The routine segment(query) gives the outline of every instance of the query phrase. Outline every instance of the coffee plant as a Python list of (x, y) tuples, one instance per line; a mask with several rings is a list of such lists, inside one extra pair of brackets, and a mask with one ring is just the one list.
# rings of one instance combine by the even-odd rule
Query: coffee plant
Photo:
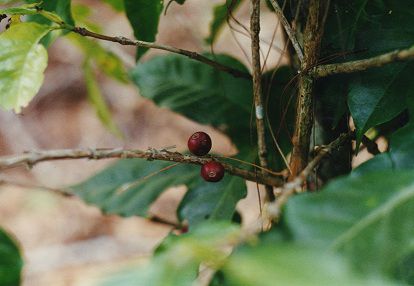
[[(99, 208), (106, 214), (149, 217), (149, 207), (169, 187), (186, 185), (187, 191), (177, 210), (180, 234), (174, 231), (163, 240), (148, 263), (102, 279), (101, 285), (298, 285), (414, 285), (414, 34), (414, 2), (410, 0), (267, 0), (226, 0), (214, 7), (210, 33), (206, 40), (206, 51), (213, 45), (223, 26), (234, 19), (234, 12), (243, 4), (250, 5), (251, 16), (249, 32), (252, 63), (249, 68), (228, 54), (197, 53), (155, 42), (160, 19), (169, 5), (186, 5), (185, 1), (105, 0), (117, 12), (124, 13), (133, 28), (135, 39), (101, 34), (87, 18), (87, 6), (72, 5), (71, 0), (17, 1), (2, 0), (1, 19), (10, 22), (0, 36), (0, 107), (18, 113), (29, 104), (42, 85), (48, 57), (47, 48), (59, 37), (66, 37), (85, 53), (83, 69), (90, 100), (103, 124), (113, 133), (119, 132), (100, 93), (94, 71), (98, 69), (118, 81), (135, 84), (142, 95), (161, 107), (167, 108), (196, 122), (216, 128), (226, 134), (237, 148), (238, 154), (230, 159), (210, 152), (211, 141), (207, 134), (188, 140), (192, 154), (152, 149), (146, 151), (119, 149), (51, 150), (30, 152), (0, 158), (0, 170), (19, 165), (34, 165), (42, 161), (84, 158), (96, 159), (121, 158), (117, 162), (89, 179), (69, 188), (68, 192)], [(283, 27), (287, 43), (282, 52), (289, 58), (289, 65), (278, 65), (269, 71), (262, 72), (263, 60), (260, 47), (260, 12), (269, 8)], [(0, 285), (20, 285), (23, 260), (16, 241), (0, 228)], [(262, 215), (253, 225), (242, 226), (234, 207), (247, 194), (246, 180), (265, 186)], [(118, 57), (101, 46), (102, 41), (137, 47), (136, 66), (127, 71)], [(351, 159), (363, 148), (376, 156), (356, 168), (351, 168)], [(148, 49), (160, 49), (168, 52), (145, 61), (141, 59)], [(381, 153), (376, 143), (378, 138), (384, 138), (389, 146)]]

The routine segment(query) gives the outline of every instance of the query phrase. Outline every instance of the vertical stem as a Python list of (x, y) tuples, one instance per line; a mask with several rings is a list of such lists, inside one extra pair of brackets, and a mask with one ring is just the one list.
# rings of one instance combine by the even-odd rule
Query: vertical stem
[(317, 64), (326, 16), (329, 6), (329, 0), (309, 0), (309, 4), (308, 15), (304, 33), (304, 60), (302, 64), (301, 73), (299, 80), (299, 89), (297, 105), (295, 130), (293, 138), (293, 149), (291, 161), (292, 178), (296, 177), (307, 165), (310, 145), (310, 140), (313, 123), (313, 93), (314, 79), (306, 73), (307, 71)]
[[(258, 141), (258, 153), (260, 164), (263, 168), (268, 168), (267, 155), (267, 149), (265, 139), (264, 111), (261, 90), (261, 73), (260, 50), (260, 42), (259, 38), (260, 28), (260, 0), (251, 0), (252, 7), (250, 23), (252, 57), (253, 75), (253, 92), (255, 108), (256, 125)], [(275, 199), (272, 186), (266, 186), (267, 199), (271, 201)]]

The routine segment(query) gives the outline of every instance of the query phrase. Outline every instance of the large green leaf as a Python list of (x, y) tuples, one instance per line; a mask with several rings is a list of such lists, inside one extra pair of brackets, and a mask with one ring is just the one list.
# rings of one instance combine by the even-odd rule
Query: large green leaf
[[(169, 55), (157, 57), (136, 67), (131, 74), (133, 81), (139, 88), (141, 95), (152, 100), (159, 106), (168, 108), (202, 124), (210, 124), (223, 130), (236, 139), (241, 134), (248, 134), (251, 108), (251, 82), (245, 79), (236, 78), (198, 62), (176, 55)], [(226, 56), (218, 55), (215, 59), (222, 63), (242, 70), (246, 70), (238, 61)]]
[(7, 233), (0, 228), (0, 286), (6, 286), (19, 285), (21, 278), (21, 273), (23, 262), (16, 242), (12, 238), (7, 235)]
[(402, 63), (389, 66), (380, 70), (370, 71), (360, 74), (351, 84), (348, 100), (348, 104), (357, 129), (357, 136), (358, 142), (366, 131), (370, 128), (389, 121), (406, 109), (408, 104), (407, 100), (414, 95), (414, 83), (411, 76), (414, 72), (414, 64), (410, 63)]
[(299, 242), (320, 245), (346, 254), (358, 270), (367, 273), (381, 273), (389, 275), (396, 275), (401, 261), (408, 255), (414, 252), (413, 244), (414, 228), (414, 174), (412, 170), (404, 172), (376, 172), (358, 176), (345, 177), (332, 182), (319, 193), (300, 195), (289, 201), (286, 211), (286, 220), (295, 240)]
[[(412, 96), (414, 85), (409, 75), (414, 71), (414, 65), (409, 63), (402, 63), (388, 66), (360, 73), (350, 85), (350, 91), (348, 99), (348, 104), (357, 128), (357, 138), (358, 142), (364, 133), (370, 128), (391, 120), (406, 108), (406, 99)], [(365, 57), (373, 56), (396, 49), (406, 48), (410, 46), (414, 43), (414, 27), (412, 24), (412, 18), (414, 11), (414, 2), (409, 0), (397, 1), (391, 1), (382, 0), (378, 1), (366, 1), (364, 9), (360, 12), (365, 14), (365, 20), (360, 22), (356, 28), (355, 37), (355, 48), (359, 50), (364, 49), (369, 50), (360, 56)]]
[(239, 228), (233, 225), (225, 223), (212, 223), (202, 225), (196, 228), (190, 233), (176, 237), (168, 237), (167, 244), (162, 251), (158, 251), (150, 262), (142, 266), (138, 266), (132, 267), (112, 276), (97, 285), (110, 286), (114, 285), (119, 286), (135, 285), (156, 286), (188, 286), (193, 285), (198, 273), (199, 263), (204, 262), (211, 266), (219, 265), (226, 256), (222, 246), (232, 242), (239, 233)]
[(210, 35), (204, 40), (209, 44), (213, 44), (219, 34), (219, 33), (221, 29), (224, 25), (229, 17), (229, 13), (232, 13), (239, 5), (242, 1), (243, 0), (226, 0), (224, 4), (219, 4), (214, 7), (212, 23), (211, 21), (210, 26)]
[[(139, 88), (141, 95), (154, 101), (158, 106), (168, 108), (202, 124), (209, 124), (228, 134), (240, 151), (239, 155), (244, 159), (248, 157), (252, 159), (250, 155), (255, 148), (251, 143), (249, 134), (255, 134), (251, 121), (252, 103), (252, 84), (249, 80), (233, 77), (226, 73), (218, 71), (201, 63), (176, 55), (158, 57), (137, 66), (131, 73), (132, 79)], [(284, 150), (289, 149), (291, 145), (289, 136), (292, 132), (295, 98), (291, 99), (293, 84), (286, 87), (292, 76), (291, 68), (279, 67), (272, 80), (272, 71), (263, 75), (263, 90), (265, 97), (269, 96), (268, 104), (269, 120), (277, 140)], [(222, 63), (240, 70), (246, 71), (242, 64), (229, 56), (215, 54), (214, 59)], [(269, 135), (268, 140), (271, 154), (276, 154), (277, 160), (272, 160), (272, 167), (279, 168), (284, 167)], [(282, 120), (284, 112), (287, 116)]]
[[(74, 26), (75, 24), (72, 16), (71, 9), (71, 0), (43, 0), (39, 6), (45, 11), (50, 12), (57, 15), (62, 21), (69, 25)], [(69, 33), (65, 30), (54, 30), (53, 32), (48, 34), (41, 42), (47, 47), (58, 37), (67, 33)], [(43, 15), (32, 15), (29, 19), (30, 21), (34, 21), (41, 24), (49, 25), (53, 23)], [(26, 2), (31, 3), (36, 3), (40, 1), (36, 0), (26, 0)]]
[(222, 269), (222, 275), (221, 280), (216, 281), (216, 285), (226, 286), (262, 286), (285, 285), (313, 285), (317, 286), (324, 285), (394, 285), (378, 279), (367, 278), (363, 279), (351, 271), (344, 262), (337, 257), (323, 249), (301, 247), (293, 244), (281, 243), (277, 244), (272, 244), (254, 245), (250, 247), (244, 247), (232, 254)]
[[(163, 0), (155, 0), (151, 1), (145, 0), (124, 0), (125, 11), (129, 21), (134, 31), (135, 39), (145, 41), (154, 42), (158, 31), (158, 26), (160, 17), (163, 7)], [(139, 60), (140, 58), (148, 49), (146, 48), (139, 47), (137, 51), (136, 59)]]
[(171, 169), (156, 173), (173, 164), (168, 162), (153, 161), (149, 162), (144, 160), (121, 160), (88, 180), (71, 188), (73, 192), (87, 202), (98, 206), (103, 212), (125, 216), (139, 215), (144, 217), (148, 215), (148, 209), (163, 191), (170, 187), (181, 185), (186, 185), (189, 189), (184, 200), (181, 204), (179, 216), (181, 220), (187, 220), (192, 226), (207, 220), (231, 220), (235, 211), (236, 203), (246, 195), (246, 186), (243, 179), (227, 175), (220, 183), (210, 183), (203, 181), (200, 175), (200, 167), (182, 164)]
[[(145, 160), (137, 159), (132, 159), (128, 160), (121, 160), (86, 181), (71, 188), (75, 194), (79, 195), (82, 199), (91, 204), (97, 205), (103, 212), (125, 216), (130, 216), (137, 215), (145, 217), (149, 208), (159, 195), (169, 187), (181, 185), (188, 183), (199, 177), (199, 168), (196, 166), (184, 165), (180, 165), (168, 170), (162, 172), (153, 176), (157, 172), (171, 165), (169, 162), (153, 161), (149, 162)], [(145, 176), (152, 176), (146, 180)]]
[(41, 38), (50, 31), (50, 27), (34, 23), (19, 23), (12, 26), (0, 35), (0, 106), (8, 110), (13, 109), (17, 112), (20, 112), (21, 108), (26, 106), (39, 90), (44, 78), (44, 71), (47, 65), (47, 52), (43, 46), (38, 44)]

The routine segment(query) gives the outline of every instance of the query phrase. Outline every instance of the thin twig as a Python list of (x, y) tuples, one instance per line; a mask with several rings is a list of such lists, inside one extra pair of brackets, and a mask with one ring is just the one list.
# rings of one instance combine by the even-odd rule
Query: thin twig
[[(253, 92), (255, 109), (258, 146), (258, 154), (261, 167), (268, 169), (267, 154), (267, 148), (265, 138), (265, 132), (264, 111), (262, 98), (261, 81), (261, 73), (260, 50), (260, 40), (259, 36), (260, 30), (260, 0), (251, 0), (252, 5), (250, 25), (252, 56), (253, 80)], [(267, 199), (271, 201), (275, 199), (272, 186), (266, 184)], [(266, 174), (265, 173), (262, 169), (262, 174)]]
[(63, 189), (59, 188), (54, 188), (35, 184), (18, 182), (2, 179), (0, 179), (0, 185), (7, 185), (14, 186), (26, 189), (36, 189), (48, 191), (64, 197), (73, 197), (74, 195), (68, 190)]
[[(119, 149), (68, 149), (41, 151), (34, 151), (26, 152), (20, 155), (0, 157), (0, 170), (23, 165), (31, 167), (40, 162), (47, 161), (70, 159), (89, 159), (93, 160), (115, 158), (138, 158), (150, 160), (158, 160), (181, 163), (200, 165), (213, 160), (219, 161), (215, 158), (209, 157), (200, 157), (162, 150), (150, 149), (146, 151), (136, 150), (130, 150), (118, 148)], [(261, 184), (278, 187), (284, 183), (282, 178), (265, 173), (261, 173), (257, 174), (254, 172), (246, 170), (224, 162), (221, 162), (227, 173), (244, 178), (249, 181), (257, 182)]]
[(267, 205), (267, 214), (273, 221), (277, 220), (280, 216), (282, 208), (286, 203), (290, 197), (298, 192), (300, 192), (303, 185), (308, 177), (314, 169), (316, 167), (317, 167), (323, 158), (342, 145), (353, 136), (353, 132), (352, 132), (342, 134), (335, 140), (326, 146), (320, 147), (317, 154), (313, 159), (302, 171), (298, 176), (291, 181), (285, 184), (279, 191), (281, 194), (276, 201)]
[(135, 46), (140, 47), (163, 50), (182, 55), (186, 56), (194, 60), (201, 62), (221, 71), (228, 73), (236, 77), (251, 79), (251, 75), (247, 73), (230, 67), (210, 59), (198, 53), (170, 46), (149, 42), (142, 41), (138, 40), (133, 40), (125, 37), (119, 36), (114, 37), (101, 34), (90, 31), (86, 28), (69, 26), (65, 24), (65, 25), (60, 26), (64, 29), (66, 29), (85, 37), (90, 37), (106, 41), (114, 42), (123, 45)]
[(320, 65), (310, 70), (309, 74), (317, 78), (324, 77), (336, 74), (345, 73), (352, 73), (366, 70), (371, 68), (380, 67), (392, 63), (397, 62), (414, 60), (414, 45), (409, 48), (401, 50), (397, 50), (377, 56), (367, 59), (352, 61), (343, 63), (335, 64)]
[(283, 11), (279, 5), (275, 0), (270, 0), (270, 1), (272, 5), (275, 10), (275, 12), (278, 16), (280, 21), (281, 21), (288, 36), (292, 44), (292, 45), (296, 52), (299, 60), (302, 64), (304, 57), (304, 55), (301, 47), (297, 39), (294, 31), (291, 27), (289, 23), (284, 15)]

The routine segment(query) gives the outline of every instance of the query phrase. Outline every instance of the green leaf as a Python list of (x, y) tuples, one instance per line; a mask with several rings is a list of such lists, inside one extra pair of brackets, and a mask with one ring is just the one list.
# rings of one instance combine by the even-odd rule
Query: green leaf
[(181, 204), (179, 216), (183, 220), (188, 220), (191, 226), (198, 224), (206, 220), (231, 220), (235, 211), (236, 202), (246, 195), (246, 186), (243, 179), (228, 175), (219, 183), (209, 183), (202, 180), (200, 176), (200, 167), (182, 164), (167, 170), (165, 168), (173, 164), (169, 162), (155, 161), (149, 162), (141, 159), (136, 160), (122, 160), (113, 165), (84, 182), (70, 189), (88, 203), (96, 205), (105, 213), (116, 214), (124, 216), (130, 216), (137, 215), (147, 217), (148, 210), (157, 197), (168, 188), (185, 184), (189, 189), (184, 200)]
[[(84, 27), (91, 31), (95, 32), (96, 33), (101, 33), (103, 32), (101, 26), (95, 22), (94, 22), (89, 19), (92, 13), (92, 11), (90, 7), (85, 5), (79, 4), (76, 4), (72, 5), (72, 13), (74, 20), (78, 26)], [(74, 33), (69, 33), (68, 35), (69, 37), (73, 37), (73, 35), (87, 39), (87, 38)]]
[(220, 31), (223, 26), (226, 22), (229, 14), (236, 10), (239, 5), (242, 1), (240, 0), (225, 0), (227, 1), (223, 4), (219, 4), (214, 7), (212, 23), (211, 21), (210, 26), (210, 34), (205, 40), (207, 44), (213, 44), (219, 34)]
[[(327, 21), (323, 47), (325, 52), (321, 60), (326, 56), (331, 56), (339, 51), (344, 52), (360, 51), (350, 55), (336, 58), (348, 60), (372, 57), (390, 51), (410, 47), (414, 41), (414, 29), (412, 23), (412, 17), (414, 9), (414, 2), (409, 0), (397, 1), (390, 1), (380, 0), (376, 1), (358, 0), (347, 1), (333, 0)], [(357, 147), (359, 145), (362, 135), (369, 129), (392, 119), (405, 109), (409, 93), (414, 87), (409, 75), (414, 71), (414, 64), (402, 63), (369, 70), (348, 78), (343, 77), (342, 88), (346, 89), (349, 81), (348, 105), (357, 128)]]
[(50, 27), (34, 23), (19, 23), (12, 26), (0, 35), (0, 105), (7, 110), (13, 109), (17, 112), (20, 112), (21, 108), (26, 106), (36, 94), (42, 84), (44, 77), (44, 71), (47, 65), (47, 52), (43, 46), (38, 44), (41, 38), (50, 31)]
[(4, 286), (19, 285), (21, 281), (21, 273), (23, 262), (17, 244), (5, 231), (0, 228), (0, 286)]
[(124, 0), (104, 0), (103, 2), (107, 3), (108, 4), (115, 10), (119, 12), (120, 12), (124, 11), (125, 7), (124, 9)]
[[(75, 23), (72, 17), (71, 10), (71, 0), (43, 0), (40, 6), (42, 10), (39, 15), (30, 16), (29, 20), (34, 21), (40, 24), (51, 25), (52, 22), (59, 23), (63, 22), (74, 27)], [(54, 30), (54, 31), (46, 36), (41, 42), (47, 47), (58, 37), (69, 32), (62, 29)], [(36, 0), (26, 0), (26, 2), (35, 4), (35, 2), (39, 2)]]
[(354, 169), (352, 173), (354, 176), (358, 176), (364, 174), (375, 171), (384, 170), (410, 170), (414, 168), (414, 149), (411, 147), (414, 146), (414, 123), (410, 123), (392, 134), (389, 140), (389, 151), (376, 156), (372, 159), (359, 166), (358, 168)]
[(87, 59), (83, 67), (88, 94), (88, 98), (90, 102), (95, 109), (98, 117), (105, 127), (114, 134), (118, 136), (118, 137), (122, 137), (122, 133), (118, 128), (113, 120), (111, 112), (100, 90), (93, 71), (89, 61)]
[(255, 245), (248, 247), (243, 247), (231, 255), (222, 269), (223, 279), (218, 285), (239, 286), (262, 286), (285, 285), (314, 285), (316, 286), (325, 285), (393, 285), (378, 279), (363, 279), (354, 274), (342, 260), (325, 250), (314, 248), (308, 248), (286, 243), (279, 243), (277, 244), (269, 244)]
[(389, 171), (370, 173), (359, 176), (346, 177), (335, 180), (318, 193), (300, 195), (290, 200), (285, 213), (288, 226), (295, 240), (301, 243), (324, 246), (344, 253), (359, 271), (367, 273), (380, 273), (393, 276), (401, 260), (408, 254), (413, 252), (414, 222), (414, 175), (414, 171), (398, 172)]
[[(252, 93), (251, 81), (233, 77), (203, 64), (177, 55), (168, 55), (154, 58), (134, 68), (131, 73), (132, 80), (139, 88), (141, 95), (154, 101), (158, 106), (168, 108), (202, 124), (208, 124), (225, 131), (233, 138), (240, 138), (240, 134), (249, 134)], [(227, 56), (218, 55), (214, 58), (222, 63), (242, 70), (246, 70), (239, 62)], [(241, 139), (246, 141), (246, 137)]]
[(189, 188), (178, 209), (178, 216), (181, 221), (188, 221), (190, 227), (201, 223), (207, 220), (231, 220), (234, 214), (237, 202), (246, 196), (247, 192), (246, 182), (242, 178), (226, 175), (223, 180), (217, 183), (202, 183), (195, 184)]
[(38, 8), (41, 3), (38, 0), (37, 2), (30, 4), (26, 4), (16, 7), (10, 7), (2, 9), (0, 9), (0, 14), (15, 15), (33, 15), (38, 13), (38, 11), (36, 8), (37, 6)]
[[(160, 17), (163, 7), (163, 0), (155, 0), (151, 1), (145, 0), (124, 0), (126, 14), (132, 27), (134, 31), (135, 39), (150, 42), (154, 42), (158, 31), (158, 26)], [(138, 47), (137, 52), (136, 59), (139, 60), (145, 53), (148, 49), (146, 48)]]
[[(209, 124), (227, 133), (239, 149), (239, 154), (242, 158), (251, 157), (252, 147), (249, 136), (240, 136), (240, 134), (251, 134), (254, 130), (254, 126), (251, 126), (252, 98), (252, 84), (250, 80), (234, 77), (226, 73), (218, 71), (206, 65), (178, 55), (170, 55), (157, 57), (135, 67), (130, 74), (134, 83), (139, 87), (141, 95), (154, 101), (158, 106), (168, 108), (202, 124)], [(279, 143), (285, 151), (291, 146), (289, 135), (292, 131), (294, 119), (294, 105), (295, 97), (291, 98), (293, 86), (286, 87), (292, 76), (292, 70), (286, 67), (279, 67), (271, 83), (271, 72), (263, 74), (263, 84), (266, 97), (270, 96), (268, 103), (269, 119), (272, 124), (272, 128)], [(214, 55), (214, 60), (242, 71), (247, 71), (241, 63), (231, 57), (223, 55)], [(273, 159), (272, 167), (279, 168), (284, 167), (281, 159)], [(269, 144), (278, 156), (276, 149), (268, 136)], [(285, 120), (280, 120), (287, 109)], [(267, 92), (270, 84), (270, 93)]]
[(95, 41), (75, 34), (72, 34), (67, 37), (86, 54), (85, 55), (88, 59), (93, 61), (106, 75), (120, 82), (124, 83), (128, 83), (129, 79), (125, 68), (121, 60), (113, 53), (109, 51), (102, 47), (99, 43)]
[(400, 64), (396, 64), (374, 71), (370, 71), (360, 74), (357, 79), (351, 83), (348, 99), (348, 105), (357, 128), (357, 145), (363, 136), (368, 129), (389, 121), (406, 109), (408, 104), (407, 100), (411, 97), (414, 86), (411, 75), (414, 71), (414, 64), (410, 63), (404, 63)]
[[(79, 195), (86, 202), (97, 206), (105, 213), (127, 216), (137, 215), (146, 217), (148, 210), (152, 204), (163, 191), (170, 187), (182, 185), (199, 178), (199, 168), (196, 166), (185, 165), (183, 164), (157, 174), (156, 173), (173, 164), (169, 162), (155, 161), (150, 162), (140, 159), (130, 159), (128, 160), (121, 160), (86, 181), (71, 188), (75, 194)], [(152, 177), (146, 178), (148, 176)]]
[(219, 265), (225, 258), (226, 254), (221, 247), (234, 240), (239, 235), (239, 228), (233, 225), (226, 223), (210, 223), (199, 226), (190, 233), (176, 237), (168, 237), (168, 244), (162, 251), (158, 251), (150, 262), (144, 265), (131, 267), (117, 274), (113, 275), (98, 285), (107, 286), (117, 285), (118, 286), (136, 285), (157, 286), (192, 285), (197, 276), (200, 262), (204, 262), (211, 266)]

